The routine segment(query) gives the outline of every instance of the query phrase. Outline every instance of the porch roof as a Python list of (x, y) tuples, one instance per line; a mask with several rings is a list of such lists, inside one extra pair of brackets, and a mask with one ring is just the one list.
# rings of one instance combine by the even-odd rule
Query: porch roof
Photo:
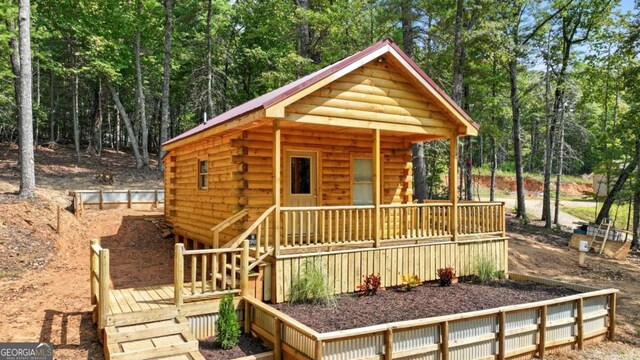
[[(227, 111), (165, 142), (163, 146), (175, 147), (178, 141), (187, 139), (195, 135), (257, 112), (256, 116), (251, 117), (247, 120), (258, 120), (262, 118), (276, 118), (284, 116), (284, 107), (297, 99), (314, 85), (322, 84), (336, 76), (340, 76), (353, 70), (366, 62), (386, 54), (391, 54), (403, 68), (437, 100), (445, 109), (448, 114), (461, 124), (465, 131), (461, 131), (461, 135), (476, 135), (479, 127), (430, 77), (390, 39), (385, 39), (357, 53), (279, 88), (253, 99)], [(232, 125), (227, 128), (236, 127)]]

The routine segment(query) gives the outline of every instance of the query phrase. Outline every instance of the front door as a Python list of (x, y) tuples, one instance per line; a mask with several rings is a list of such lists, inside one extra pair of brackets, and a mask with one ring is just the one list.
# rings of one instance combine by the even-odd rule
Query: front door
[(285, 206), (306, 207), (317, 206), (317, 153), (309, 151), (289, 151), (286, 153), (285, 172)]

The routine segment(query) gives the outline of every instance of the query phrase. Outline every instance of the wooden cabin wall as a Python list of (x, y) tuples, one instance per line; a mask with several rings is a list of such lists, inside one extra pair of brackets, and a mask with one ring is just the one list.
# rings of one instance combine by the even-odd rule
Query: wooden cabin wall
[[(219, 136), (211, 137), (171, 150), (165, 161), (166, 169), (165, 174), (166, 208), (169, 215), (168, 220), (184, 234), (188, 237), (203, 243), (212, 243), (212, 234), (210, 228), (242, 209), (241, 201), (242, 191), (242, 169), (234, 163), (233, 158), (239, 150), (232, 147), (232, 141), (240, 137), (240, 131)], [(198, 189), (198, 160), (208, 160), (208, 189)], [(237, 224), (222, 232), (220, 238), (221, 242), (232, 239), (241, 229), (243, 224)]]
[(436, 135), (447, 136), (453, 133), (455, 126), (441, 110), (439, 106), (429, 101), (425, 94), (416, 88), (407, 77), (402, 74), (392, 65), (385, 61), (381, 62), (373, 61), (334, 81), (286, 107), (285, 119), (320, 124), (350, 124), (357, 126), (369, 125), (402, 131), (404, 126), (421, 127)]
[[(318, 183), (318, 206), (352, 205), (351, 190), (351, 156), (357, 154), (357, 157), (371, 157), (373, 142), (371, 135), (342, 133), (335, 131), (308, 130), (283, 125), (281, 132), (282, 156), (282, 167), (286, 166), (284, 157), (287, 150), (315, 150), (319, 152), (318, 159), (319, 174)], [(272, 171), (273, 129), (271, 125), (243, 131), (242, 137), (231, 142), (234, 147), (243, 149), (244, 155), (235, 158), (239, 163), (246, 164), (247, 171), (242, 175), (247, 187), (243, 192), (243, 198), (250, 209), (255, 209), (249, 219), (249, 223), (256, 218), (265, 209), (273, 204), (272, 185)], [(395, 136), (381, 136), (381, 152), (384, 157), (382, 164), (383, 203), (404, 203), (412, 201), (411, 149), (409, 144), (404, 143), (403, 138)], [(284, 174), (281, 186), (284, 187)]]

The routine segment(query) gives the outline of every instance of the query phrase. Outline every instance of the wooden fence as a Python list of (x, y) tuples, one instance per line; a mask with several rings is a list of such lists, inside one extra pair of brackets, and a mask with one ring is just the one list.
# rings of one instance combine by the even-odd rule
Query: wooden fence
[(599, 290), (523, 275), (513, 275), (509, 278), (564, 286), (579, 291), (587, 291), (578, 294), (549, 300), (437, 317), (398, 322), (326, 333), (319, 333), (290, 317), (250, 297), (245, 297), (245, 331), (254, 331), (274, 347), (274, 359), (288, 358), (344, 360), (349, 359), (393, 359), (418, 356), (428, 359), (502, 359), (536, 355), (542, 357), (551, 349), (563, 346), (569, 346), (581, 349), (587, 341), (596, 341), (605, 337), (613, 339), (615, 332), (616, 289)]
[(91, 304), (96, 306), (97, 315), (95, 318), (99, 330), (104, 329), (106, 326), (110, 303), (110, 290), (109, 283), (110, 279), (109, 268), (109, 249), (102, 248), (98, 239), (92, 239), (90, 243), (90, 272), (91, 294)]
[(130, 209), (135, 206), (144, 205), (158, 207), (164, 204), (164, 190), (130, 190), (79, 190), (71, 191), (69, 195), (73, 196), (74, 212), (77, 215), (81, 215), (84, 211), (85, 207), (96, 207), (100, 209), (110, 207), (125, 206)]
[(473, 274), (476, 262), (483, 257), (492, 259), (500, 271), (508, 272), (508, 240), (500, 237), (479, 240), (465, 241), (444, 241), (409, 245), (396, 245), (365, 249), (351, 249), (316, 253), (288, 254), (281, 255), (273, 260), (273, 284), (277, 285), (269, 295), (270, 299), (278, 303), (286, 300), (292, 285), (307, 261), (317, 262), (326, 270), (330, 287), (338, 294), (356, 291), (364, 276), (371, 274), (380, 274), (383, 287), (397, 286), (401, 284), (401, 277), (405, 274), (415, 274), (422, 280), (436, 280), (436, 269), (453, 265), (459, 277)]

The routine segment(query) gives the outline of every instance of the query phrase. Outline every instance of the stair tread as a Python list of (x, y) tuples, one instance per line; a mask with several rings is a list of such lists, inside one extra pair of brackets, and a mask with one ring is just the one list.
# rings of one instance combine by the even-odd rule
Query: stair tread
[(190, 331), (188, 320), (179, 317), (174, 319), (154, 321), (145, 323), (121, 326), (112, 326), (105, 329), (105, 343), (107, 350), (107, 358), (116, 359), (147, 359), (158, 358), (181, 359), (201, 359), (195, 354), (198, 350), (198, 342)]

